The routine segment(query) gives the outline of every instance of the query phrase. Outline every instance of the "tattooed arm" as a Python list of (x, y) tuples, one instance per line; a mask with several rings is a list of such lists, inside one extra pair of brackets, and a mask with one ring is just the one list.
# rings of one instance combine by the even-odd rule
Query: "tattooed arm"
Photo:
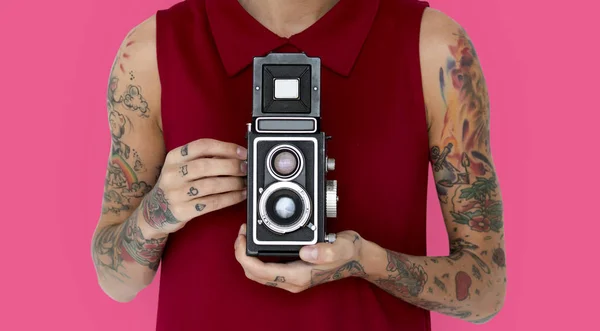
[(162, 251), (167, 237), (150, 230), (137, 208), (156, 182), (165, 154), (159, 123), (159, 106), (160, 92), (155, 53), (154, 18), (150, 18), (131, 31), (121, 44), (111, 71), (107, 91), (107, 108), (111, 139), (111, 144), (106, 176), (101, 216), (92, 239), (92, 255), (100, 286), (108, 296), (118, 301), (128, 301), (152, 281), (158, 268)]
[(423, 18), (421, 45), (421, 54), (424, 92), (429, 128), (431, 163), (440, 204), (450, 241), (450, 255), (441, 257), (427, 257), (411, 256), (387, 250), (368, 242), (364, 243), (362, 255), (369, 258), (362, 259), (369, 280), (391, 294), (420, 307), (476, 323), (486, 322), (497, 314), (504, 302), (506, 282), (504, 246), (503, 206), (498, 180), (490, 149), (490, 108), (486, 85), (479, 60), (472, 43), (463, 29), (451, 19), (439, 12), (427, 10)]

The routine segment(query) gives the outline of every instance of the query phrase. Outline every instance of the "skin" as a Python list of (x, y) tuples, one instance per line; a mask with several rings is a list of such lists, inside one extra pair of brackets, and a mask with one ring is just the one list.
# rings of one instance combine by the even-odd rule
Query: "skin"
[[(421, 65), (430, 145), (431, 165), (450, 244), (450, 255), (436, 257), (412, 256), (386, 249), (350, 230), (338, 233), (336, 243), (303, 247), (299, 261), (285, 264), (264, 263), (245, 254), (245, 225), (242, 225), (234, 243), (235, 256), (248, 280), (296, 293), (350, 277), (359, 277), (395, 297), (425, 309), (479, 324), (493, 319), (503, 306), (506, 288), (506, 270), (502, 199), (490, 148), (490, 105), (480, 63), (472, 43), (462, 27), (442, 13), (428, 8), (423, 17), (421, 35)], [(100, 285), (107, 295), (119, 302), (129, 302), (154, 279), (169, 234), (180, 229), (193, 218), (243, 201), (246, 150), (239, 146), (208, 139), (195, 141), (167, 152), (164, 147), (160, 114), (160, 89), (155, 53), (155, 19), (151, 17), (132, 30), (122, 42), (111, 71), (107, 92), (108, 121), (111, 131), (111, 144), (102, 211), (92, 242), (92, 256)], [(261, 2), (240, 1), (246, 10), (271, 30), (283, 36), (296, 33), (317, 21), (336, 1), (311, 1), (291, 3), (286, 8), (266, 0)]]
[(209, 139), (194, 141), (167, 152), (164, 147), (160, 117), (160, 88), (155, 53), (155, 21), (152, 17), (133, 29), (122, 42), (111, 71), (107, 91), (108, 122), (111, 134), (111, 145), (104, 190), (101, 215), (94, 233), (91, 245), (92, 256), (100, 286), (108, 296), (119, 302), (132, 301), (138, 293), (151, 283), (159, 267), (163, 250), (170, 234), (182, 228), (191, 219), (245, 200), (246, 150), (241, 146)]

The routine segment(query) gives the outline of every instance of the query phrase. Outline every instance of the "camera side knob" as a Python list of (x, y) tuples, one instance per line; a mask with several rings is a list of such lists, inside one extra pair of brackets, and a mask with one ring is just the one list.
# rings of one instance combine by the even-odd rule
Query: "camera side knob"
[(336, 234), (334, 233), (330, 233), (325, 236), (324, 241), (327, 243), (334, 243), (336, 240)]
[(331, 171), (335, 170), (335, 159), (331, 158), (327, 158), (326, 162), (327, 170), (327, 171)]
[(337, 190), (337, 180), (327, 180), (326, 185), (326, 216), (329, 218), (333, 218), (337, 217), (337, 203), (338, 199)]

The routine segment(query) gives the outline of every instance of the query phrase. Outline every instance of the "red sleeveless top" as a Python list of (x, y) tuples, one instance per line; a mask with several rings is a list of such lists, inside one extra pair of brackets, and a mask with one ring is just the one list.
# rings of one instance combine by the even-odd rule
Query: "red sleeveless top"
[[(289, 39), (278, 37), (252, 18), (236, 0), (187, 0), (157, 13), (157, 56), (162, 89), (162, 119), (165, 143), (169, 150), (203, 137), (232, 142), (245, 146), (246, 123), (252, 120), (252, 58), (272, 52), (304, 52), (309, 56), (319, 56), (322, 62), (321, 100), (322, 130), (333, 138), (328, 144), (328, 155), (336, 159), (336, 170), (327, 176), (338, 181), (338, 216), (329, 222), (329, 232), (352, 230), (385, 248), (413, 255), (426, 255), (426, 204), (428, 173), (428, 138), (420, 69), (419, 42), (421, 18), (427, 3), (414, 0), (342, 0), (315, 24)], [(234, 256), (233, 244), (240, 225), (246, 221), (245, 202), (235, 206), (201, 216), (170, 237), (162, 259), (157, 325), (158, 331), (207, 330), (387, 330), (430, 330), (429, 312), (406, 303), (362, 279), (344, 279), (324, 284), (297, 294), (255, 283), (247, 279)]]

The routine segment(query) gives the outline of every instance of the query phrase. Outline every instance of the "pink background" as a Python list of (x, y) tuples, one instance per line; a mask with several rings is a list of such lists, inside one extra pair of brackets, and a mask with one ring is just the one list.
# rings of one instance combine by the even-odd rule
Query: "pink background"
[[(0, 165), (3, 176), (1, 193), (0, 330), (153, 330), (157, 296), (157, 282), (130, 304), (113, 303), (97, 286), (90, 256), (90, 239), (99, 215), (104, 171), (109, 145), (109, 133), (106, 121), (105, 96), (108, 72), (120, 40), (133, 25), (175, 0), (1, 0), (0, 5), (0, 106), (4, 122), (0, 131), (3, 161)], [(571, 1), (463, 0), (444, 1), (431, 0), (431, 4), (452, 16), (464, 26), (474, 40), (484, 66), (492, 101), (492, 145), (505, 200), (509, 286), (506, 307), (496, 319), (484, 326), (475, 326), (433, 313), (433, 330), (583, 330), (595, 330), (598, 291), (595, 271), (597, 232), (600, 227), (595, 196), (598, 183), (598, 144), (588, 146), (593, 133), (598, 133), (598, 48), (598, 4), (590, 0)], [(435, 195), (430, 191), (430, 254), (447, 254), (447, 242)]]

